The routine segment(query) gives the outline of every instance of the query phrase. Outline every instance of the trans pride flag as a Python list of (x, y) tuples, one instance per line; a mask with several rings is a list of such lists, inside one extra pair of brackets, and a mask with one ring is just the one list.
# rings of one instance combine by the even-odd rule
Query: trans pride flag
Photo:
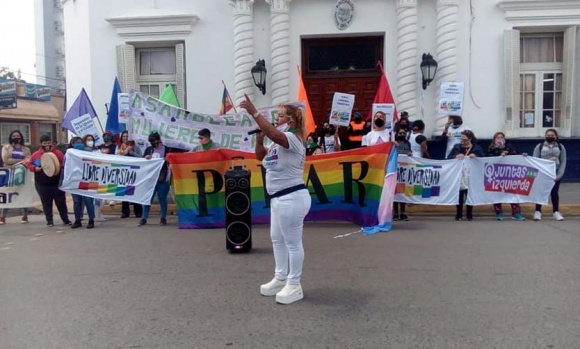
[[(384, 189), (385, 177), (393, 158), (396, 169), (396, 151), (392, 142), (374, 146), (340, 152), (306, 157), (304, 180), (312, 197), (312, 205), (306, 221), (342, 220), (349, 221), (360, 226), (377, 227), (376, 231), (389, 231), (392, 217), (392, 201), (395, 186)], [(244, 156), (246, 169), (251, 170), (251, 204), (253, 224), (265, 224), (270, 222), (270, 203), (264, 187), (265, 171), (252, 153), (223, 149), (192, 153), (173, 153), (168, 155), (172, 173), (178, 212), (178, 226), (182, 229), (213, 228), (225, 228), (225, 200), (224, 175), (230, 168), (230, 159), (235, 156)], [(392, 173), (396, 180), (396, 174), (394, 169)]]

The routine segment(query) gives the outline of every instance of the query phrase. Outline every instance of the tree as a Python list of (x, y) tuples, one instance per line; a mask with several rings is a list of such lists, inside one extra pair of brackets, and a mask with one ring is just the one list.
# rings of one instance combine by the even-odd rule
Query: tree
[(17, 80), (17, 77), (15, 73), (13, 72), (7, 67), (1, 67), (0, 70), (0, 78)]

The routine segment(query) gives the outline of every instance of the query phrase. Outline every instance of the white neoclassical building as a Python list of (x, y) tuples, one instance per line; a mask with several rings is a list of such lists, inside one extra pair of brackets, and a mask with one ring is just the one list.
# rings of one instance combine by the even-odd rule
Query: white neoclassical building
[[(580, 24), (580, 0), (228, 0), (62, 0), (64, 11), (68, 100), (70, 105), (82, 87), (86, 89), (105, 124), (105, 103), (109, 102), (114, 78), (119, 77), (123, 90), (135, 89), (158, 95), (167, 82), (176, 83), (179, 98), (188, 110), (209, 113), (218, 113), (224, 81), (237, 103), (247, 92), (259, 105), (266, 106), (296, 99), (298, 81), (297, 66), (301, 67), (305, 84), (316, 120), (320, 123), (326, 118), (335, 91), (356, 94), (356, 109), (368, 112), (377, 88), (380, 73), (375, 62), (382, 61), (399, 110), (407, 110), (412, 119), (422, 118), (426, 122), (428, 135), (438, 135), (446, 117), (436, 113), (439, 86), (444, 82), (455, 81), (465, 83), (464, 120), (480, 137), (489, 138), (495, 131), (503, 130), (512, 138), (542, 137), (546, 128), (556, 128), (563, 137), (580, 137), (580, 118), (578, 106), (580, 99), (580, 70), (577, 66), (580, 45), (576, 27)], [(423, 91), (419, 65), (423, 53), (431, 53), (438, 64), (436, 79)], [(266, 94), (262, 94), (254, 85), (250, 71), (258, 59), (264, 59), (268, 73)]]

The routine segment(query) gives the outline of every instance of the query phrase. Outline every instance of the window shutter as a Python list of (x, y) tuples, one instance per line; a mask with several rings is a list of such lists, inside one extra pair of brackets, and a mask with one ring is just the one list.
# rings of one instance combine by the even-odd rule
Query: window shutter
[(504, 30), (504, 74), (505, 110), (506, 136), (511, 137), (519, 135), (520, 91), (520, 32), (517, 30)]
[(136, 74), (135, 67), (136, 63), (135, 58), (135, 50), (134, 46), (130, 45), (117, 45), (117, 75), (122, 92), (128, 93), (136, 87)]
[(563, 75), (562, 94), (562, 104), (561, 108), (562, 112), (562, 123), (560, 126), (560, 131), (562, 136), (567, 137), (571, 137), (571, 132), (573, 112), (573, 92), (575, 69), (576, 29), (575, 25), (565, 30), (564, 34), (563, 57), (563, 70), (562, 77)]
[(185, 92), (185, 61), (184, 44), (180, 43), (175, 45), (176, 59), (176, 89), (177, 97), (182, 107), (186, 109)]

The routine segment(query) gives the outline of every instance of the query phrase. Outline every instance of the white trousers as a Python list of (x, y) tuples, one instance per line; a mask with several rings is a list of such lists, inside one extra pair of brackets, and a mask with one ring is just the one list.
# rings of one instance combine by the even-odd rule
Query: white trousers
[(273, 198), (270, 203), (271, 207), (271, 237), (275, 261), (275, 278), (281, 280), (286, 280), (290, 284), (299, 284), (301, 275), (304, 258), (304, 252), (302, 240), (304, 219), (308, 212), (311, 206), (311, 197), (307, 189), (303, 189), (277, 198)]

